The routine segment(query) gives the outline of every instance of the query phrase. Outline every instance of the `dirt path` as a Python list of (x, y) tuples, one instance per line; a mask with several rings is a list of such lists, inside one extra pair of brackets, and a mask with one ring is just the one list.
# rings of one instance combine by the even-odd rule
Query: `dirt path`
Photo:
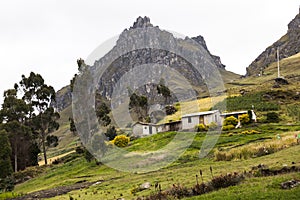
[[(61, 158), (71, 153), (75, 152), (75, 150), (68, 152), (57, 156), (53, 157), (47, 159), (48, 164), (53, 164), (51, 163), (57, 159)], [(39, 167), (40, 166), (45, 165), (45, 164), (44, 160), (42, 160), (38, 162)]]
[(97, 181), (95, 182), (83, 182), (77, 183), (73, 185), (67, 186), (62, 186), (50, 189), (37, 191), (32, 193), (30, 193), (20, 197), (13, 198), (10, 200), (36, 200), (45, 198), (49, 198), (62, 195), (74, 190), (78, 190), (86, 188), (96, 183), (100, 183), (104, 181)]

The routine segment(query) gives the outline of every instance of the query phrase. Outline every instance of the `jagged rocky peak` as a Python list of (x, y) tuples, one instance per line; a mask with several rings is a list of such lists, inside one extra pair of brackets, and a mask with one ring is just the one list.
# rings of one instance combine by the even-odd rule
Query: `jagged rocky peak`
[(288, 25), (288, 34), (290, 35), (294, 35), (298, 32), (300, 31), (300, 6), (299, 8), (299, 12), (296, 16)]
[[(115, 59), (111, 64), (103, 73), (98, 83), (98, 91), (101, 96), (109, 100), (112, 96), (115, 86), (119, 84), (119, 80), (128, 72), (138, 66), (146, 64), (155, 64), (149, 72), (156, 74), (160, 74), (162, 70), (156, 70), (155, 66), (156, 64), (165, 65), (177, 71), (187, 80), (188, 80), (195, 90), (191, 94), (194, 92), (197, 94), (203, 94), (207, 89), (206, 85), (202, 76), (189, 62), (180, 56), (167, 50), (146, 48), (144, 49), (135, 49)], [(174, 37), (173, 34), (166, 31), (160, 30), (158, 26), (153, 26), (150, 21), (150, 17), (144, 16), (146, 17), (138, 17), (129, 30), (151, 27), (155, 28), (154, 34), (158, 42), (162, 38), (173, 45), (180, 44), (183, 52), (191, 52), (190, 45), (183, 45), (184, 40)], [(167, 100), (162, 95), (158, 94), (157, 86), (154, 84), (138, 87), (133, 86), (131, 89), (135, 90), (142, 95), (147, 96), (149, 104), (155, 102), (161, 104), (165, 103), (170, 104), (176, 102), (177, 96), (173, 96)], [(131, 46), (132, 41), (140, 37), (139, 31), (129, 31), (126, 28), (121, 34), (116, 43), (111, 53), (106, 54), (102, 59), (107, 60), (114, 52), (124, 48), (128, 45)], [(192, 38), (204, 48), (212, 58), (212, 62), (207, 63), (212, 65), (215, 64), (219, 70), (224, 71), (225, 65), (222, 64), (220, 57), (211, 54), (207, 47), (206, 43), (202, 35)], [(63, 90), (70, 95), (57, 95), (58, 102), (55, 106), (61, 110), (70, 105), (72, 97), (70, 90)], [(101, 59), (95, 62), (94, 66), (90, 66), (92, 71), (98, 68), (102, 61)], [(136, 70), (135, 75), (137, 77), (144, 77), (143, 71)], [(128, 81), (122, 85), (135, 85), (130, 82), (134, 80), (125, 80)], [(182, 88), (186, 87), (180, 80), (176, 80), (177, 84), (182, 84)], [(69, 104), (65, 104), (66, 100), (68, 100)], [(186, 95), (181, 99), (188, 98)], [(210, 70), (213, 71), (212, 67)]]
[(193, 37), (191, 38), (200, 44), (202, 46), (208, 51), (207, 44), (206, 46), (206, 41), (205, 41), (203, 36), (199, 35), (200, 36)]
[(198, 43), (209, 53), (217, 67), (221, 68), (222, 69), (223, 67), (223, 70), (226, 66), (221, 62), (221, 58), (218, 56), (211, 54), (206, 44), (206, 42), (203, 36), (199, 35), (200, 36), (192, 37), (193, 41), (194, 40)]
[(131, 29), (138, 28), (153, 27), (153, 26), (150, 21), (150, 18), (146, 16), (144, 17), (139, 16), (134, 23), (132, 27), (129, 28)]

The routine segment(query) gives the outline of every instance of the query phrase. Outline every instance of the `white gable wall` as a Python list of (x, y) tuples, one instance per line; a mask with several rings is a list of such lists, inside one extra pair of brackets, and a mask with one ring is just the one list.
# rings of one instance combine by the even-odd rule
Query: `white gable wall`
[[(191, 116), (191, 117), (187, 117), (182, 118), (182, 129), (185, 130), (194, 129), (195, 126), (199, 124), (199, 116)], [(189, 119), (189, 118), (190, 118), (190, 122)]]
[[(155, 126), (149, 125), (143, 125), (143, 135), (147, 135), (156, 134), (157, 132), (157, 128)], [(150, 129), (152, 128), (152, 133), (150, 133)]]
[(215, 112), (217, 113), (214, 113), (210, 115), (205, 115), (204, 118), (204, 124), (207, 125), (208, 125), (213, 122), (220, 126), (222, 125), (222, 120), (219, 112)]

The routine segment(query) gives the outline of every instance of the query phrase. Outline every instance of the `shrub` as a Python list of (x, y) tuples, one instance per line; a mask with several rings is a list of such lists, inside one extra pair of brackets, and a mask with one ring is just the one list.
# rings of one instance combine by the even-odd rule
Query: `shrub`
[(215, 122), (211, 122), (208, 126), (209, 129), (211, 130), (215, 130), (219, 127), (218, 126)]
[(247, 112), (249, 117), (249, 121), (250, 119), (249, 123), (253, 122), (252, 121), (253, 113), (252, 115), (252, 110), (248, 110)]
[(46, 145), (50, 147), (56, 147), (58, 144), (58, 137), (53, 135), (48, 135), (46, 138)]
[(236, 127), (233, 125), (223, 125), (222, 127), (222, 131), (228, 131), (233, 129)]
[(242, 132), (239, 134), (248, 135), (259, 134), (261, 133), (255, 130), (246, 130)]
[(166, 113), (167, 115), (171, 115), (177, 112), (176, 106), (175, 108), (173, 105), (167, 105), (165, 108)]
[(227, 125), (231, 125), (236, 126), (238, 123), (238, 119), (233, 116), (230, 116), (226, 118), (225, 119), (223, 123), (223, 127), (225, 125), (226, 126)]
[(244, 115), (240, 115), (239, 118), (240, 121), (242, 125), (249, 124), (250, 123), (250, 119), (248, 114), (242, 114)]
[(195, 131), (199, 132), (206, 131), (209, 129), (203, 124), (199, 124), (195, 126)]
[(83, 154), (84, 153), (84, 149), (80, 146), (79, 146), (75, 148), (76, 153), (79, 154)]
[(93, 155), (85, 148), (84, 149), (84, 157), (88, 163), (89, 162), (90, 162), (95, 159)]
[(112, 142), (114, 142), (112, 143), (118, 147), (124, 147), (128, 146), (129, 142), (130, 142), (130, 138), (124, 135), (118, 135), (120, 136), (116, 136)]
[(279, 116), (279, 114), (275, 112), (268, 112), (266, 115), (266, 122), (269, 123), (278, 123), (280, 121)]
[(114, 139), (117, 135), (116, 130), (114, 126), (110, 126), (107, 130), (107, 133), (106, 131), (105, 135), (110, 141)]
[(216, 190), (221, 188), (225, 188), (227, 187), (236, 185), (244, 179), (244, 176), (236, 173), (230, 174), (232, 173), (227, 173), (229, 174), (218, 176), (219, 177), (214, 177), (211, 182), (212, 187)]
[(9, 191), (13, 191), (15, 183), (15, 180), (13, 176), (11, 175), (9, 176), (8, 176), (5, 178), (1, 178), (0, 181), (0, 191), (4, 191), (5, 192)]

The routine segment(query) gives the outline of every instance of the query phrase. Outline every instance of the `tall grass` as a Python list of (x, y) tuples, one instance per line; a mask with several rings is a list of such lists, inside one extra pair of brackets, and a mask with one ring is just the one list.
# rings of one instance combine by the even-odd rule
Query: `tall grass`
[(225, 151), (221, 151), (217, 150), (214, 152), (215, 160), (218, 161), (229, 161), (234, 160), (247, 159), (251, 158), (258, 157), (274, 153), (281, 150), (298, 144), (294, 136), (286, 136), (286, 137), (279, 139), (271, 139), (273, 140), (257, 143), (253, 143)]

